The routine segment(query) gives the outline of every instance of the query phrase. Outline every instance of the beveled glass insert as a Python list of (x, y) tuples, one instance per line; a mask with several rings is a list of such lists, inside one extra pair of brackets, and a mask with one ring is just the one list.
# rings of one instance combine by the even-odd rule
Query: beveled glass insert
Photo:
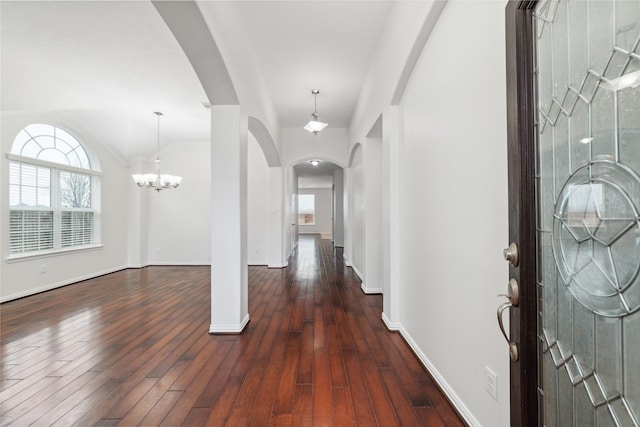
[(586, 390), (584, 384), (576, 388), (575, 396), (576, 414), (576, 425), (583, 427), (591, 427), (595, 426), (594, 409), (592, 405)]
[(534, 14), (536, 110), (536, 200), (538, 272), (537, 276), (538, 304), (539, 369), (538, 379), (540, 424), (546, 426), (600, 427), (607, 426), (640, 426), (640, 279), (640, 0), (542, 0), (537, 3)]
[(575, 298), (591, 310), (603, 316), (618, 316), (632, 313), (639, 309), (638, 298), (633, 298), (634, 305), (627, 296), (640, 293), (639, 277), (640, 267), (640, 247), (637, 243), (640, 238), (640, 217), (637, 202), (632, 196), (640, 193), (640, 178), (632, 171), (620, 164), (608, 161), (595, 161), (575, 171), (561, 189), (554, 211), (553, 249), (556, 262), (564, 283)]

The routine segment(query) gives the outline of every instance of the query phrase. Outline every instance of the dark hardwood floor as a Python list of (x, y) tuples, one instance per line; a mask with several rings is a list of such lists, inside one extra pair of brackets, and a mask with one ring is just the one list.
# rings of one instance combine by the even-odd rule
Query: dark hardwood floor
[(381, 320), (382, 296), (362, 294), (356, 275), (343, 265), (341, 251), (334, 251), (330, 241), (303, 235), (287, 270), (249, 267), (249, 312), (252, 319), (242, 335), (209, 335), (210, 311), (210, 267), (154, 267), (121, 271), (1, 305), (2, 388), (0, 392), (0, 425), (69, 425), (264, 426), (351, 426), (460, 426), (464, 425), (399, 334), (387, 331)]

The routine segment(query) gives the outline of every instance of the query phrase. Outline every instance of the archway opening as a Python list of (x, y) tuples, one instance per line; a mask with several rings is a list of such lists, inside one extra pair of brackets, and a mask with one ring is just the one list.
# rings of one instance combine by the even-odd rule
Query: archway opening
[(296, 214), (295, 221), (297, 225), (296, 235), (312, 234), (317, 235), (322, 239), (330, 239), (335, 247), (344, 247), (344, 172), (342, 166), (327, 160), (314, 158), (299, 162), (292, 167), (297, 181), (296, 208)]

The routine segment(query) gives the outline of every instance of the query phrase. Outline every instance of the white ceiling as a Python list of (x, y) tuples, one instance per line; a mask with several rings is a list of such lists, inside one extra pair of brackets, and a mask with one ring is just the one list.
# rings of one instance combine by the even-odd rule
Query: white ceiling
[(11, 111), (32, 112), (70, 111), (80, 122), (87, 123), (123, 160), (152, 156), (156, 146), (156, 110), (164, 113), (161, 123), (161, 133), (163, 141), (203, 141), (209, 138), (209, 113), (200, 103), (206, 96), (182, 50), (151, 3), (145, 1), (115, 2), (72, 1), (16, 2), (1, 1), (2, 84), (1, 104), (3, 112)]
[[(162, 111), (161, 133), (164, 144), (194, 141), (207, 141), (209, 134), (209, 112), (201, 105), (206, 96), (189, 62), (153, 6), (148, 1), (31, 1), (19, 2), (1, 1), (1, 108), (3, 113), (69, 111), (80, 121), (90, 126), (120, 156), (127, 161), (140, 157), (152, 157), (155, 149), (156, 121), (155, 111)], [(319, 89), (318, 108), (320, 119), (335, 127), (347, 127), (392, 1), (240, 1), (239, 6), (262, 73), (282, 127), (304, 126), (313, 110), (312, 89)]]
[(314, 108), (312, 89), (321, 90), (317, 100), (320, 119), (333, 127), (347, 127), (387, 16), (391, 5), (391, 1), (243, 1), (239, 3), (264, 78), (283, 127), (302, 127), (307, 123)]

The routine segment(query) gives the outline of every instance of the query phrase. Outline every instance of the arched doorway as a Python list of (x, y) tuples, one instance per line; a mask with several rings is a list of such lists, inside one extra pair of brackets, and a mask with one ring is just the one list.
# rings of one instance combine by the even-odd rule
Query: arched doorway
[(296, 184), (296, 214), (295, 221), (297, 225), (296, 234), (316, 234), (323, 239), (330, 239), (334, 245), (340, 247), (344, 246), (344, 170), (341, 166), (331, 161), (317, 158), (313, 158), (298, 162), (293, 167)]

